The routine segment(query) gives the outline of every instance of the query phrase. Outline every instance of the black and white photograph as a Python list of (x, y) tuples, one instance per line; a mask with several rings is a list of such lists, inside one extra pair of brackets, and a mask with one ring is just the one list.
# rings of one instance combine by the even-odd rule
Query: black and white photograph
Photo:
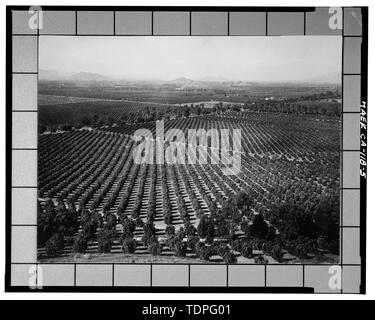
[(40, 36), (38, 70), (38, 201), (37, 234), (38, 261), (46, 263), (101, 263), (234, 264), (335, 264), (340, 262), (340, 156), (342, 93), (342, 36), (225, 37), (215, 36), (180, 37)]
[[(136, 317), (192, 318), (202, 316), (237, 318), (251, 308), (246, 299), (277, 299), (284, 293), (295, 302), (302, 294), (319, 299), (317, 294), (336, 296), (367, 294), (371, 284), (372, 256), (366, 245), (372, 243), (368, 174), (368, 102), (373, 94), (368, 74), (373, 50), (368, 38), (369, 11), (367, 6), (344, 6), (340, 3), (272, 6), (256, 1), (251, 4), (238, 0), (221, 4), (210, 0), (205, 4), (192, 0), (177, 5), (167, 0), (150, 3), (142, 0), (136, 3), (125, 2), (22, 5), (5, 5), (5, 116), (3, 120), (5, 128), (5, 254), (4, 291), (20, 297), (34, 296), (79, 298), (90, 294), (91, 299), (113, 297), (132, 300), (126, 313)], [(234, 300), (239, 293), (242, 297), (241, 305)]]

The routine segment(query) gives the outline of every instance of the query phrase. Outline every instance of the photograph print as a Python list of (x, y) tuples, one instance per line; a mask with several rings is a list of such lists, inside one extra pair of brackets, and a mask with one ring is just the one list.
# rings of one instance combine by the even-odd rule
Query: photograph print
[(38, 261), (46, 263), (101, 263), (258, 264), (334, 264), (340, 261), (340, 158), (342, 88), (341, 83), (342, 37), (330, 36), (235, 37), (207, 36), (185, 37), (39, 36), (38, 128), (38, 227), (37, 231)]

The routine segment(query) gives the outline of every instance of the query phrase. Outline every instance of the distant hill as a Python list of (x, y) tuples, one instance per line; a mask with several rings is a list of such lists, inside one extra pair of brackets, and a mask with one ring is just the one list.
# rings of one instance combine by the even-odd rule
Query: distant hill
[(185, 77), (181, 77), (171, 80), (126, 80), (126, 78), (114, 78), (102, 75), (103, 74), (89, 72), (65, 73), (52, 70), (45, 70), (41, 69), (39, 72), (39, 80), (50, 81), (61, 81), (84, 82), (90, 83), (95, 82), (127, 83), (129, 81), (135, 83), (150, 82), (165, 85), (173, 85), (180, 88), (199, 87), (213, 87), (211, 86), (219, 87), (223, 86), (242, 87), (246, 87), (272, 85), (321, 85), (325, 84), (340, 85), (341, 81), (341, 73), (335, 73), (335, 72), (323, 74), (315, 77), (302, 79), (298, 81), (276, 81), (272, 82), (262, 81), (261, 82), (245, 80), (229, 80), (219, 79), (213, 80), (205, 79), (195, 80)]
[(194, 84), (195, 82), (194, 80), (184, 77), (179, 77), (179, 78), (169, 81), (170, 82), (181, 86), (185, 86)]
[(63, 73), (53, 70), (45, 70), (41, 69), (39, 72), (39, 79), (42, 80), (60, 80), (81, 81), (89, 81), (87, 82), (95, 81), (99, 81), (112, 80), (109, 78), (97, 73), (86, 72), (70, 73)]
[(70, 76), (68, 80), (77, 81), (100, 81), (109, 80), (109, 78), (104, 76), (100, 74), (88, 72), (78, 72), (80, 73), (76, 73)]

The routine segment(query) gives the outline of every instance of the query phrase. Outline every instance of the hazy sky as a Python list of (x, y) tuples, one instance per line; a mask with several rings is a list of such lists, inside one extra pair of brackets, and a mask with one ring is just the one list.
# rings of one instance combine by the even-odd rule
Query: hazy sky
[(197, 80), (216, 80), (269, 81), (309, 81), (333, 79), (339, 82), (341, 77), (341, 37), (327, 36), (244, 37), (240, 36), (232, 37), (158, 37), (154, 36), (104, 37), (64, 37), (40, 36), (40, 69), (57, 71), (65, 73), (78, 72), (90, 72), (129, 79), (146, 80), (152, 79), (169, 80), (181, 77), (185, 77)]

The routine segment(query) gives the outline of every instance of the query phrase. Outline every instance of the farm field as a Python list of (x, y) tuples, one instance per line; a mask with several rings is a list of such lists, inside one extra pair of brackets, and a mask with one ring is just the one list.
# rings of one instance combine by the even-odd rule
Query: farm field
[(37, 233), (38, 260), (42, 262), (114, 263), (301, 264), (337, 264), (340, 260), (340, 186), (342, 116), (342, 42), (340, 37), (313, 36), (299, 37), (269, 37), (159, 36), (99, 37), (92, 35), (85, 37), (41, 37), (38, 70), (38, 210)]
[[(179, 129), (186, 135), (189, 129), (228, 130), (230, 138), (234, 129), (241, 129), (241, 171), (235, 175), (223, 175), (222, 165), (212, 162), (212, 146), (208, 143), (207, 164), (157, 164), (154, 160), (149, 164), (135, 164), (133, 153), (139, 144), (131, 137), (138, 128), (148, 129), (156, 136), (155, 121), (136, 123), (126, 120), (118, 124), (124, 112), (129, 114), (140, 106), (129, 103), (129, 110), (123, 102), (86, 101), (63, 105), (56, 119), (60, 119), (75, 107), (93, 108), (90, 115), (98, 111), (113, 118), (113, 124), (91, 128), (72, 129), (53, 134), (44, 133), (39, 136), (38, 177), (39, 199), (38, 242), (38, 257), (40, 261), (106, 261), (137, 262), (238, 263), (300, 263), (304, 261), (330, 263), (338, 261), (339, 177), (341, 120), (335, 116), (272, 112), (260, 112), (227, 110), (220, 113), (180, 115), (164, 120), (164, 130)], [(39, 114), (42, 122), (52, 121), (54, 111), (46, 109)], [(171, 138), (167, 132), (165, 145), (171, 144)], [(162, 110), (166, 110), (171, 105), (164, 105)], [(64, 121), (71, 121), (71, 114)]]
[[(39, 95), (39, 96), (43, 102), (39, 107), (40, 112), (39, 121), (39, 126), (57, 127), (60, 125), (64, 125), (68, 124), (72, 126), (85, 125), (91, 125), (90, 120), (95, 114), (104, 122), (108, 122), (108, 118), (113, 122), (119, 122), (123, 119), (127, 119), (132, 113), (137, 113), (137, 117), (146, 116), (147, 109), (153, 108), (162, 111), (166, 109), (175, 109), (177, 106), (166, 104), (133, 102), (116, 100), (111, 100), (91, 98), (64, 98), (61, 96), (47, 96)], [(123, 117), (125, 114), (126, 118)]]
[(39, 95), (44, 96), (56, 96), (65, 97), (68, 99), (85, 99), (122, 100), (137, 102), (167, 104), (187, 104), (213, 100), (240, 103), (245, 103), (263, 100), (266, 98), (271, 98), (275, 100), (285, 100), (292, 99), (297, 100), (303, 97), (315, 98), (323, 93), (328, 93), (329, 96), (335, 95), (340, 88), (336, 85), (307, 85), (267, 84), (245, 83), (221, 83), (191, 82), (177, 79), (173, 81), (165, 83), (144, 82), (128, 83), (125, 84), (105, 81), (92, 84), (71, 82), (71, 81), (62, 82), (41, 81), (39, 88)]

